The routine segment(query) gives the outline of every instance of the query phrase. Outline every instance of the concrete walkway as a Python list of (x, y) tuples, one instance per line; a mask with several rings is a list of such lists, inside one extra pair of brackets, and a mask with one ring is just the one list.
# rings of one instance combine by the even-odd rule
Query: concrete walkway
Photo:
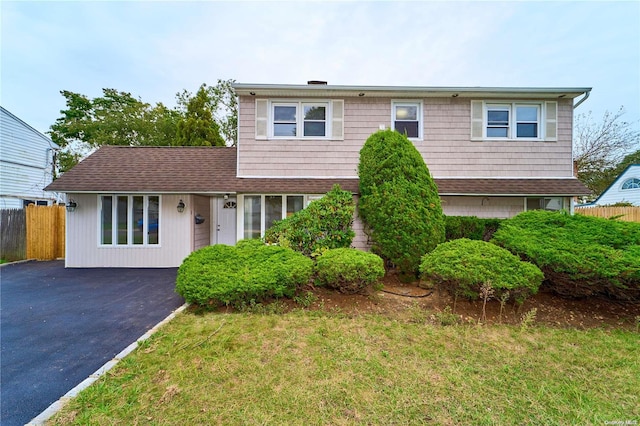
[(0, 422), (3, 426), (24, 425), (110, 360), (183, 303), (183, 299), (174, 292), (176, 269), (125, 269), (109, 268), (87, 269), (65, 269), (62, 261), (48, 262), (29, 262), (2, 266), (0, 270), (0, 336), (1, 342), (0, 363), (1, 401)]

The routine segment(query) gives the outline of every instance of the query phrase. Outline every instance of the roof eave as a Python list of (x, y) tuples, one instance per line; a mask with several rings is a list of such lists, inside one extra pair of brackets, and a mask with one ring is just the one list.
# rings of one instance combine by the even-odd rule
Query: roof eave
[(520, 98), (524, 97), (545, 98), (565, 98), (572, 99), (591, 91), (591, 88), (561, 87), (444, 87), (410, 86), (374, 86), (318, 85), (262, 84), (234, 83), (233, 87), (237, 94), (243, 96), (306, 96), (310, 97), (331, 96), (358, 97), (457, 97), (472, 98), (476, 97), (491, 98)]

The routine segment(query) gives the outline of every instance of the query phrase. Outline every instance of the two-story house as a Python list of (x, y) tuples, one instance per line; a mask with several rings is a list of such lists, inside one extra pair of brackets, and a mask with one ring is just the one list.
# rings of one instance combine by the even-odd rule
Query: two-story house
[(43, 190), (53, 179), (54, 151), (60, 147), (47, 137), (4, 108), (0, 106), (0, 209), (11, 209), (22, 208), (31, 203), (42, 205), (49, 205), (56, 201), (54, 194)]
[[(238, 147), (215, 148), (191, 147), (103, 147), (49, 186), (49, 190), (65, 192), (76, 208), (67, 214), (67, 267), (119, 266), (124, 267), (175, 267), (193, 250), (215, 243), (232, 244), (242, 238), (259, 238), (272, 223), (293, 214), (329, 190), (336, 183), (358, 196), (357, 169), (360, 149), (368, 137), (377, 130), (391, 128), (406, 134), (423, 156), (437, 184), (445, 214), (505, 218), (530, 209), (573, 209), (573, 197), (589, 192), (573, 175), (572, 156), (573, 109), (587, 97), (591, 88), (468, 88), (333, 86), (318, 82), (303, 85), (234, 84), (239, 100)], [(366, 238), (356, 217), (354, 247), (366, 248)]]

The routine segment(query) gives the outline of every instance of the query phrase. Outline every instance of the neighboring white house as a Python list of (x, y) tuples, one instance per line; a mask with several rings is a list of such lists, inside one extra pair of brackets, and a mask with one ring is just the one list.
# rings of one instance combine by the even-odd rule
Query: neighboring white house
[[(66, 267), (176, 267), (192, 251), (212, 243), (233, 244), (242, 238), (260, 238), (275, 220), (286, 218), (338, 184), (357, 198), (359, 153), (367, 137), (383, 127), (405, 132), (422, 155), (438, 187), (445, 215), (472, 215), (488, 218), (508, 218), (528, 209), (573, 210), (573, 197), (590, 193), (573, 175), (572, 136), (574, 108), (587, 98), (590, 88), (450, 88), (386, 86), (277, 85), (233, 84), (239, 100), (237, 147), (102, 147), (47, 187), (64, 194), (77, 208), (67, 214)], [(365, 248), (368, 241), (356, 216), (354, 247)]]
[(599, 206), (610, 205), (618, 203), (630, 203), (635, 206), (640, 206), (640, 164), (630, 164), (614, 181), (594, 202), (585, 206)]
[(60, 148), (54, 142), (2, 107), (0, 107), (0, 209), (21, 208), (30, 203), (35, 203), (41, 205), (48, 205), (56, 201), (56, 195), (43, 189), (52, 182), (54, 150)]

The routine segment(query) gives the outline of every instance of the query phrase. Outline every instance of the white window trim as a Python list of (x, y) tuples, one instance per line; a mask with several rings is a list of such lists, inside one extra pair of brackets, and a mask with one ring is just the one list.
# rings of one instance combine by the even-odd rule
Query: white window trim
[(409, 137), (408, 139), (412, 141), (424, 141), (424, 112), (423, 101), (419, 100), (406, 100), (398, 99), (391, 101), (391, 129), (395, 131), (396, 111), (396, 106), (417, 106), (418, 108), (417, 114), (418, 122), (418, 137), (416, 138)]
[[(130, 194), (107, 193), (103, 194), (99, 194), (97, 198), (97, 244), (99, 248), (160, 248), (162, 243), (160, 230), (162, 226), (162, 196), (154, 194)], [(159, 227), (157, 244), (148, 244), (148, 230), (149, 220), (144, 220), (143, 239), (143, 244), (133, 244), (133, 230), (130, 226), (131, 208), (134, 196), (143, 196), (143, 211), (148, 215), (149, 197), (158, 196), (158, 221)], [(127, 244), (117, 244), (117, 197), (127, 197)], [(102, 203), (103, 197), (112, 197), (112, 244), (102, 244)]]
[[(503, 100), (497, 100), (495, 101), (483, 101), (483, 110), (482, 125), (483, 139), (491, 141), (543, 141), (545, 132), (544, 124), (545, 110), (545, 103), (542, 101), (520, 101), (506, 102)], [(517, 121), (516, 112), (519, 106), (538, 106), (538, 137), (517, 137)], [(507, 133), (507, 137), (491, 137), (487, 136), (488, 120), (488, 111), (491, 109), (502, 109), (507, 108), (509, 112), (509, 120)], [(531, 122), (522, 122), (526, 124)]]
[[(268, 116), (267, 120), (268, 126), (268, 139), (287, 140), (330, 140), (332, 133), (332, 119), (333, 113), (331, 100), (306, 99), (300, 100), (275, 99), (269, 101)], [(296, 136), (274, 136), (274, 110), (275, 106), (296, 106)], [(304, 106), (325, 106), (325, 136), (304, 136)]]

